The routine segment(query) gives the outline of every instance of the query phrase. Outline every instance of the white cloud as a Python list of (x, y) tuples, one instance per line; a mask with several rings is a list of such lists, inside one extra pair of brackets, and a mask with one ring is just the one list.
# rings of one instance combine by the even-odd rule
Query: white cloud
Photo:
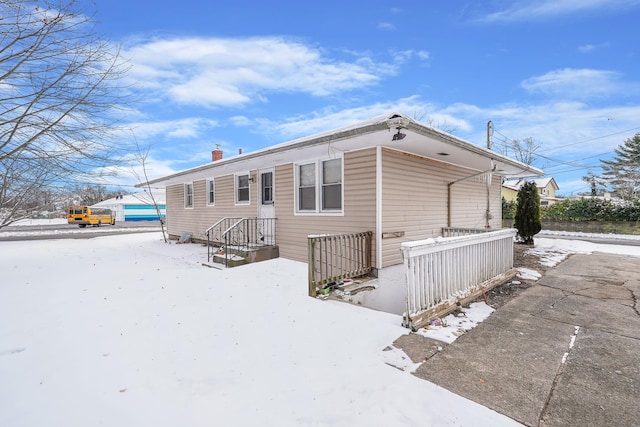
[(450, 114), (445, 110), (439, 110), (438, 106), (422, 101), (417, 95), (392, 101), (380, 102), (364, 106), (338, 110), (334, 109), (326, 109), (315, 111), (311, 113), (292, 117), (282, 122), (275, 122), (264, 118), (253, 121), (257, 132), (272, 138), (277, 138), (279, 143), (286, 140), (310, 135), (345, 126), (393, 111), (405, 114), (423, 123), (442, 129), (470, 130), (470, 124), (463, 119)]
[(382, 22), (377, 25), (377, 27), (378, 29), (388, 31), (395, 31), (396, 29), (395, 25), (391, 24), (393, 23), (386, 22)]
[(568, 158), (572, 160), (611, 151), (626, 138), (633, 135), (638, 127), (637, 118), (640, 114), (640, 106), (605, 106), (597, 108), (585, 103), (553, 101), (536, 104), (506, 104), (488, 107), (465, 104), (454, 104), (443, 110), (450, 115), (467, 121), (476, 125), (460, 136), (470, 141), (479, 144), (486, 139), (486, 121), (491, 120), (498, 133), (494, 133), (496, 142), (505, 138), (514, 139), (532, 138), (543, 145), (544, 153), (554, 158)]
[(252, 120), (245, 116), (233, 116), (228, 119), (230, 123), (238, 127), (252, 126)]
[(465, 120), (473, 125), (469, 131), (456, 132), (456, 135), (483, 147), (486, 140), (486, 124), (489, 119), (493, 122), (492, 142), (496, 151), (503, 152), (503, 141), (531, 137), (542, 146), (538, 153), (548, 158), (539, 158), (534, 164), (555, 178), (561, 189), (561, 194), (570, 194), (579, 191), (589, 191), (588, 185), (579, 179), (590, 170), (599, 173), (600, 159), (610, 157), (613, 150), (625, 140), (640, 131), (637, 120), (640, 115), (640, 105), (595, 107), (591, 104), (575, 102), (544, 102), (537, 104), (507, 104), (484, 107), (476, 105), (462, 104), (451, 105), (444, 111), (453, 116)]
[(540, 93), (552, 96), (569, 96), (575, 98), (582, 99), (590, 97), (602, 97), (614, 94), (619, 94), (630, 89), (627, 85), (621, 82), (620, 75), (614, 71), (585, 69), (571, 69), (570, 68), (551, 71), (543, 75), (530, 78), (523, 81), (521, 85), (524, 89), (531, 93)]
[(585, 45), (583, 45), (578, 47), (578, 50), (581, 52), (586, 53), (594, 50), (597, 48), (593, 45), (589, 44)]
[(508, 8), (486, 15), (478, 21), (487, 23), (500, 22), (528, 21), (537, 19), (554, 17), (586, 11), (601, 10), (625, 10), (640, 5), (640, 0), (541, 0), (539, 1), (517, 1)]
[[(136, 138), (143, 140), (147, 140), (157, 138), (164, 137), (184, 139), (196, 138), (204, 134), (210, 129), (220, 126), (216, 120), (200, 118), (186, 118), (173, 120), (131, 123), (126, 126), (133, 131)], [(128, 136), (125, 133), (124, 137)]]
[(141, 160), (135, 154), (131, 154), (124, 159), (121, 164), (102, 167), (94, 171), (105, 176), (91, 179), (98, 183), (111, 187), (131, 187), (145, 181), (145, 173), (150, 180), (157, 177), (166, 176), (177, 172), (176, 168), (172, 166), (173, 161), (169, 160), (161, 160), (154, 157), (152, 153), (149, 153), (144, 162), (144, 167)]
[(582, 53), (589, 53), (600, 49), (609, 47), (609, 43), (602, 43), (596, 45), (592, 44), (588, 44), (582, 45), (578, 47), (578, 51)]
[(206, 107), (231, 106), (239, 107), (254, 102), (267, 102), (269, 93), (304, 93), (316, 96), (327, 96), (378, 84), (381, 78), (397, 71), (393, 64), (378, 63), (365, 56), (357, 57), (352, 61), (339, 60), (329, 56), (321, 49), (288, 39), (272, 37), (241, 39), (191, 38), (158, 39), (140, 43), (127, 49), (124, 56), (131, 58), (132, 68), (129, 75), (142, 90), (151, 90), (162, 93), (175, 102)]
[(421, 60), (428, 60), (430, 57), (430, 53), (427, 51), (419, 51), (418, 50), (417, 55)]
[(410, 50), (403, 50), (391, 51), (390, 54), (392, 57), (395, 64), (403, 64), (409, 61), (413, 58), (416, 58), (422, 61), (428, 61), (430, 57), (430, 52), (422, 50), (418, 51), (408, 49)]

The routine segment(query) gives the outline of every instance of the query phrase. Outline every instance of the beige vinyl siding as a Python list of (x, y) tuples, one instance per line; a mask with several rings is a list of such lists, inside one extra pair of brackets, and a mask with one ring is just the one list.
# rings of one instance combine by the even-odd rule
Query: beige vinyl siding
[[(452, 214), (451, 225), (454, 227), (477, 228), (486, 228), (486, 219), (485, 214), (487, 207), (487, 188), (485, 183), (477, 179), (471, 179), (456, 184), (452, 186)], [(491, 219), (489, 222), (490, 228), (501, 228), (501, 176), (494, 176), (492, 180), (489, 194)]]
[[(375, 232), (376, 180), (376, 150), (375, 148), (355, 152), (345, 153), (343, 160), (344, 164), (343, 188), (344, 194), (343, 215), (339, 216), (318, 214), (314, 215), (295, 215), (295, 187), (294, 164), (289, 164), (276, 167), (275, 177), (276, 181), (275, 191), (277, 226), (277, 238), (281, 257), (306, 262), (307, 258), (307, 238), (308, 234), (347, 233), (369, 231)], [(375, 237), (372, 251), (372, 260), (375, 264)]]
[[(447, 184), (478, 172), (438, 161), (387, 149), (381, 150), (382, 176), (382, 234), (402, 232), (404, 236), (381, 239), (382, 265), (376, 265), (376, 147), (363, 150), (345, 153), (343, 159), (343, 181), (344, 201), (342, 215), (328, 214), (296, 215), (294, 206), (296, 189), (294, 163), (275, 166), (274, 183), (275, 215), (277, 219), (277, 240), (281, 257), (303, 262), (307, 262), (307, 235), (314, 234), (345, 233), (373, 231), (372, 261), (375, 267), (380, 268), (401, 263), (400, 243), (440, 236), (442, 227), (447, 226)], [(175, 185), (167, 188), (167, 221), (170, 234), (174, 237), (189, 231), (198, 239), (204, 239), (204, 231), (222, 217), (257, 217), (258, 182), (250, 182), (250, 205), (235, 205), (234, 175), (211, 176), (215, 181), (215, 206), (206, 206), (206, 179), (194, 181), (194, 209), (184, 209), (184, 185)], [(486, 185), (479, 179), (472, 179), (452, 185), (452, 226), (485, 228)], [(499, 228), (501, 224), (500, 177), (494, 176), (491, 188), (491, 227)], [(255, 176), (257, 171), (251, 171), (251, 177)]]
[[(382, 149), (382, 233), (404, 232), (403, 237), (382, 238), (382, 267), (398, 264), (402, 262), (400, 243), (441, 236), (441, 227), (447, 226), (447, 183), (472, 175), (476, 172), (438, 161), (387, 149)], [(486, 186), (477, 179), (458, 183), (452, 186), (452, 226), (484, 228), (485, 221), (484, 216), (486, 209)], [(496, 177), (492, 185), (492, 210), (494, 214), (493, 227), (500, 227), (500, 177)]]
[[(184, 184), (167, 187), (166, 194), (167, 223), (169, 234), (173, 237), (179, 236), (184, 232), (190, 232), (197, 239), (206, 240), (205, 230), (223, 217), (255, 217), (257, 210), (256, 199), (258, 190), (256, 182), (250, 182), (250, 205), (235, 205), (235, 196), (234, 175), (224, 175), (226, 176), (213, 177), (215, 181), (215, 206), (207, 206), (207, 196), (206, 179), (194, 181), (194, 207), (188, 209), (184, 209)], [(251, 172), (251, 176), (255, 176), (255, 172)]]
[(170, 235), (179, 235), (181, 229), (183, 229), (186, 219), (183, 211), (185, 211), (184, 206), (184, 184), (180, 184), (166, 187), (166, 219), (167, 229)]

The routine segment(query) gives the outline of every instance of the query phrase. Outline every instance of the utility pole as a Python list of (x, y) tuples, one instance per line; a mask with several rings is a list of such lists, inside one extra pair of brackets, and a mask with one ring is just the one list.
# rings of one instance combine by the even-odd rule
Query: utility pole
[[(491, 162), (492, 168), (487, 178), (486, 195), (486, 211), (485, 216), (486, 220), (485, 227), (487, 229), (491, 228), (491, 223), (492, 215), (490, 209), (490, 196), (491, 180), (493, 172), (496, 168), (492, 160)], [(487, 123), (487, 139), (486, 141), (487, 145), (487, 149), (490, 150), (491, 148), (491, 142), (490, 138), (492, 123), (491, 119)]]

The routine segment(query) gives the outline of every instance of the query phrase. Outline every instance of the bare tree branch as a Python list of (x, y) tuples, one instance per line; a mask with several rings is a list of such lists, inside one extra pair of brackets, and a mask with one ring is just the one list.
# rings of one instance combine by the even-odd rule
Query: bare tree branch
[(137, 150), (135, 154), (135, 160), (142, 168), (143, 179), (142, 180), (134, 166), (130, 169), (138, 181), (144, 183), (151, 199), (157, 214), (160, 221), (164, 242), (168, 243), (168, 238), (165, 226), (165, 221), (161, 213), (161, 210), (150, 185), (147, 172), (147, 162), (150, 150), (150, 145), (143, 149), (139, 146), (137, 139), (133, 136)]
[(105, 176), (108, 166), (120, 164), (123, 156), (128, 150), (116, 137), (118, 120), (114, 113), (126, 100), (126, 88), (119, 83), (129, 68), (121, 58), (119, 49), (97, 35), (92, 24), (92, 15), (84, 15), (74, 0), (46, 0), (37, 2), (26, 0), (0, 0), (0, 114), (0, 174), (13, 177), (0, 182), (5, 188), (0, 189), (0, 228), (24, 210), (28, 196), (19, 197), (19, 191), (34, 191), (33, 186), (26, 182), (25, 170), (38, 168), (42, 173), (37, 176), (36, 184), (40, 189), (50, 185), (71, 185), (80, 178)]

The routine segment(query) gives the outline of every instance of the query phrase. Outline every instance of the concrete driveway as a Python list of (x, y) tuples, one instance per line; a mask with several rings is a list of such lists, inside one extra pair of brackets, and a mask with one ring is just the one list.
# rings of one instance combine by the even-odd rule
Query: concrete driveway
[(421, 354), (419, 348), (433, 348), (424, 337), (413, 334), (394, 344), (404, 349), (415, 362), (426, 360), (414, 374), (423, 378), (508, 416), (528, 426), (640, 426), (640, 258), (595, 253), (591, 255), (574, 255), (545, 274), (538, 282), (502, 307), (477, 327), (440, 351)]

